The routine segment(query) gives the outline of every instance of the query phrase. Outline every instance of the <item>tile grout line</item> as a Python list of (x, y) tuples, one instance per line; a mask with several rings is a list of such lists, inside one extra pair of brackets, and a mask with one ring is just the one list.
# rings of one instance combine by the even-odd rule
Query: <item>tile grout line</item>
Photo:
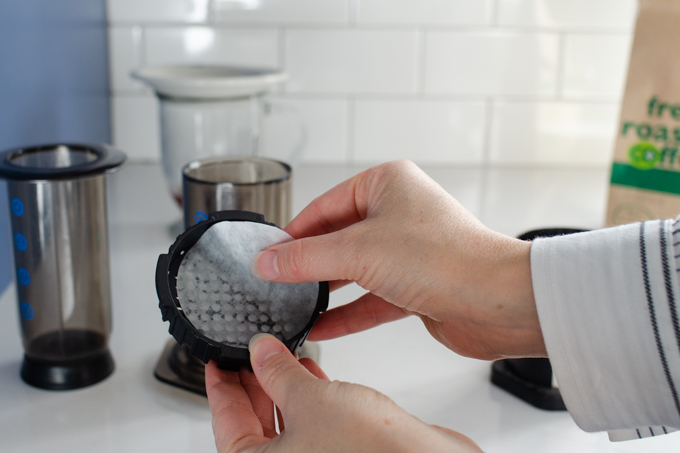
[[(113, 58), (114, 37), (113, 36), (114, 30), (108, 27), (106, 31), (107, 61), (108, 93), (109, 101), (110, 103), (113, 96), (114, 84), (114, 56)], [(109, 110), (111, 111), (110, 115), (112, 115), (112, 108), (110, 105)], [(108, 121), (111, 123), (111, 120)]]
[(348, 28), (352, 29), (357, 27), (358, 22), (358, 18), (359, 0), (349, 0), (347, 3), (347, 24)]
[[(344, 99), (349, 95), (361, 100), (399, 100), (403, 101), (412, 100), (424, 100), (458, 102), (483, 102), (491, 95), (487, 93), (467, 94), (425, 93), (420, 94), (412, 92), (396, 93), (363, 92), (357, 91), (349, 92), (319, 91), (297, 91), (286, 93), (291, 96), (302, 99), (319, 99), (331, 97), (334, 98)], [(511, 102), (533, 102), (537, 103), (546, 102), (556, 102), (554, 94), (534, 96), (528, 95), (493, 95), (493, 98), (498, 101)], [(609, 105), (620, 104), (621, 99), (617, 98), (597, 98), (575, 97), (566, 97), (559, 102), (563, 103), (586, 104), (600, 104)], [(122, 94), (133, 94), (128, 90), (116, 90)]]
[[(489, 171), (493, 170), (508, 171), (533, 171), (556, 172), (610, 172), (610, 166), (584, 165), (575, 165), (563, 166), (551, 164), (498, 164), (485, 167), (479, 164), (473, 164), (442, 162), (426, 162), (417, 164), (422, 168), (429, 168), (433, 167), (445, 169), (453, 169), (480, 170)], [(330, 167), (365, 167), (379, 164), (383, 161), (378, 161), (350, 163), (344, 162), (345, 163), (322, 161), (305, 161), (300, 164), (307, 167), (319, 166)], [(155, 158), (128, 156), (131, 165), (160, 165), (160, 156)]]
[[(277, 27), (278, 51), (278, 59), (279, 69), (284, 70), (286, 67), (286, 58), (285, 43), (287, 36), (287, 29), (284, 27)], [(283, 93), (287, 93), (287, 81), (281, 85), (281, 89)]]
[(355, 156), (354, 155), (355, 151), (354, 146), (355, 124), (354, 126), (355, 118), (355, 100), (353, 96), (349, 96), (347, 99), (346, 109), (347, 107), (346, 116), (347, 125), (346, 138), (346, 162), (350, 165), (354, 165)]
[(491, 168), (484, 165), (481, 169), (481, 175), (479, 183), (480, 187), (477, 204), (478, 204), (478, 210), (479, 214), (478, 218), (482, 223), (486, 224), (487, 220), (485, 219), (486, 215), (485, 208), (486, 196), (488, 188), (489, 180), (489, 175)]
[(493, 0), (492, 4), (491, 5), (491, 14), (490, 12), (491, 17), (491, 21), (490, 25), (493, 27), (497, 27), (499, 22), (499, 1), (501, 0)]
[(491, 142), (492, 129), (494, 105), (494, 101), (492, 97), (488, 97), (484, 100), (485, 109), (483, 135), (483, 144), (482, 167), (486, 169), (490, 166)]
[(492, 23), (484, 25), (474, 24), (454, 24), (444, 25), (437, 23), (372, 23), (368, 22), (360, 23), (358, 21), (349, 19), (345, 22), (288, 22), (284, 21), (272, 22), (215, 22), (205, 22), (199, 23), (168, 21), (119, 21), (109, 23), (108, 28), (123, 28), (137, 26), (148, 28), (173, 28), (206, 27), (217, 29), (261, 29), (281, 27), (309, 30), (351, 30), (355, 29), (373, 31), (401, 31), (420, 27), (430, 30), (448, 32), (479, 32), (500, 31), (530, 33), (562, 33), (596, 35), (610, 35), (617, 36), (633, 34), (633, 29), (622, 27), (617, 28), (595, 27), (559, 27), (508, 25), (501, 25), (496, 23), (496, 18), (492, 17)]
[(135, 50), (135, 61), (136, 67), (135, 69), (143, 67), (146, 63), (145, 45), (146, 39), (146, 34), (145, 29), (141, 26), (133, 26), (133, 31)]
[(147, 61), (148, 57), (146, 54), (146, 47), (148, 32), (147, 27), (140, 25), (141, 32), (140, 33), (139, 51), (140, 59), (140, 63), (142, 67), (147, 65)]
[(425, 94), (426, 59), (426, 47), (427, 31), (423, 28), (419, 28), (415, 30), (417, 34), (416, 59), (416, 90), (419, 98), (423, 98)]
[(483, 144), (483, 155), (482, 164), (480, 165), (481, 171), (480, 186), (478, 202), (477, 201), (480, 221), (485, 222), (485, 205), (487, 190), (489, 179), (489, 173), (491, 170), (491, 161), (490, 157), (491, 145), (491, 141), (494, 105), (494, 98), (490, 96), (485, 99), (485, 116)]
[(560, 32), (558, 35), (558, 48), (557, 53), (558, 59), (556, 79), (555, 94), (555, 99), (558, 101), (562, 101), (564, 98), (563, 94), (564, 88), (564, 75), (566, 59), (565, 48), (566, 50), (566, 33)]

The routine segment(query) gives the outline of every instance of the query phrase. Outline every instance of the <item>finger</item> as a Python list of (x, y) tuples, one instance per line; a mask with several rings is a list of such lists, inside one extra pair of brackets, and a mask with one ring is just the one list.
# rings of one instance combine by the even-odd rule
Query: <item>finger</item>
[(329, 377), (326, 374), (321, 368), (313, 359), (309, 358), (303, 358), (298, 361), (308, 370), (308, 371), (318, 378), (323, 380), (330, 381)]
[(277, 406), (285, 413), (293, 403), (303, 401), (306, 384), (316, 381), (315, 377), (302, 365), (293, 356), (284, 344), (270, 334), (256, 334), (250, 341), (249, 346), (251, 363), (255, 374), (262, 388)]
[(317, 341), (331, 339), (370, 329), (379, 325), (401, 319), (411, 315), (412, 313), (400, 307), (394, 305), (371, 293), (367, 293), (353, 302), (330, 310), (320, 315), (308, 337), (309, 341)]
[(366, 206), (363, 198), (360, 194), (367, 172), (363, 172), (341, 183), (315, 199), (306, 207), (286, 226), (285, 231), (295, 238), (310, 237), (337, 231), (361, 220), (366, 217)]
[(249, 398), (254, 411), (261, 423), (264, 435), (269, 438), (273, 438), (277, 435), (276, 431), (273, 406), (274, 407), (272, 400), (267, 395), (261, 387), (254, 374), (244, 367), (238, 372), (240, 381)]
[(205, 378), (206, 390), (213, 419), (213, 428), (217, 450), (221, 452), (239, 451), (245, 448), (266, 442), (268, 438), (264, 436), (261, 423), (254, 411), (247, 393), (242, 386), (237, 373), (218, 369), (215, 363), (211, 361), (205, 366)]
[(314, 200), (305, 208), (286, 226), (285, 231), (296, 239), (325, 234), (338, 231), (362, 220), (366, 219), (376, 201), (380, 199), (384, 188), (388, 186), (395, 177), (410, 181), (415, 177), (430, 181), (429, 177), (412, 162), (404, 161), (393, 161), (372, 167), (339, 184)]
[(258, 254), (255, 259), (255, 268), (258, 274), (266, 280), (289, 283), (320, 281), (349, 280), (356, 281), (361, 276), (357, 271), (362, 265), (356, 260), (360, 255), (356, 238), (362, 235), (354, 233), (355, 226), (336, 232), (324, 235), (299, 239), (273, 246)]

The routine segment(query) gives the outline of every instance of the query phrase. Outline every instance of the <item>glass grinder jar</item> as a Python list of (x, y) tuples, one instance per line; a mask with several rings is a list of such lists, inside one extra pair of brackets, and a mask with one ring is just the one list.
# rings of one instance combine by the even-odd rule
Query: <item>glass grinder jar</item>
[(292, 170), (288, 164), (275, 160), (251, 157), (224, 159), (220, 158), (204, 159), (190, 162), (183, 168), (184, 227), (188, 228), (193, 225), (207, 219), (209, 214), (216, 211), (229, 210), (251, 211), (264, 215), (266, 220), (284, 228), (290, 221), (292, 214), (291, 200), (292, 196), (291, 180)]
[(34, 386), (53, 390), (79, 388), (101, 381), (113, 372), (114, 363), (108, 348), (108, 341), (111, 330), (111, 300), (105, 175), (125, 163), (125, 154), (105, 145), (75, 144), (51, 144), (40, 146), (12, 149), (0, 153), (0, 177), (7, 180), (16, 282), (22, 337), (25, 354), (21, 374), (24, 381)]
[(259, 157), (264, 120), (269, 113), (292, 116), (296, 120), (297, 142), (291, 149), (276, 154), (284, 157), (286, 161), (293, 163), (300, 157), (306, 141), (306, 130), (297, 112), (289, 108), (269, 104), (265, 98), (266, 92), (287, 78), (285, 73), (279, 70), (213, 65), (190, 65), (184, 66), (169, 65), (146, 67), (132, 73), (133, 77), (143, 81), (155, 91), (159, 101), (161, 143), (162, 147), (161, 158), (166, 179), (172, 194), (178, 204), (182, 205), (182, 168), (191, 161), (213, 157), (229, 158), (234, 156), (249, 157)]

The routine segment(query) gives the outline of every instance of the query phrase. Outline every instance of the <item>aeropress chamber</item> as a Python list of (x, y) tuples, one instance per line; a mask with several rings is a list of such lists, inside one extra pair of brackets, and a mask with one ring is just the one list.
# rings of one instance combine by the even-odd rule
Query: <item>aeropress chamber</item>
[(7, 180), (12, 236), (12, 244), (22, 338), (25, 354), (21, 370), (21, 378), (29, 384), (41, 388), (55, 390), (75, 389), (102, 381), (114, 371), (114, 363), (107, 344), (111, 330), (111, 298), (105, 175), (120, 167), (125, 162), (125, 154), (106, 145), (84, 144), (50, 144), (8, 150), (0, 153), (0, 177)]

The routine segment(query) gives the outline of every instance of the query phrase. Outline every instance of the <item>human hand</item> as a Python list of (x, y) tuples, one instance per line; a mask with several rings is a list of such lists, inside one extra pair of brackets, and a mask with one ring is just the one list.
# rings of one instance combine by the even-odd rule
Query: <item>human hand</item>
[[(241, 369), (238, 373), (218, 369), (213, 361), (206, 366), (206, 388), (212, 414), (216, 445), (219, 453), (254, 452), (391, 452), (480, 452), (479, 448), (468, 438), (451, 430), (426, 424), (406, 412), (383, 394), (364, 386), (336, 381), (331, 382), (318, 365), (310, 359), (302, 359), (298, 362), (280, 341), (267, 333), (254, 336), (249, 346), (254, 373)], [(282, 416), (280, 420), (281, 434), (276, 435), (273, 402)]]
[(354, 281), (370, 292), (354, 302), (323, 313), (309, 336), (310, 340), (328, 339), (360, 331), (410, 315), (419, 315), (430, 333), (444, 345), (460, 354), (481, 359), (546, 356), (532, 289), (530, 266), (530, 244), (489, 230), (451, 196), (410, 161), (396, 161), (371, 168), (342, 183), (316, 199), (299, 214), (285, 229), (295, 240), (272, 247), (258, 255), (255, 268), (263, 278), (281, 282), (331, 281), (331, 288), (336, 288), (348, 281)]

